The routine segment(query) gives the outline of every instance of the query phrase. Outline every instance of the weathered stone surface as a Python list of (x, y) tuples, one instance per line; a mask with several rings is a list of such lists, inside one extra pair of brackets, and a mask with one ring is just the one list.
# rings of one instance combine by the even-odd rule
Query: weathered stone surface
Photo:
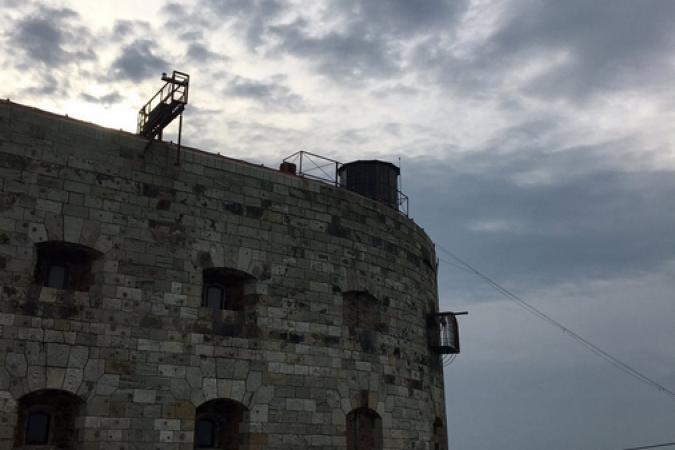
[(75, 368), (70, 368), (65, 370), (65, 377), (63, 383), (63, 390), (76, 393), (79, 389), (83, 379), (83, 370)]
[(75, 347), (71, 347), (68, 360), (68, 367), (73, 367), (83, 369), (85, 366), (88, 360), (89, 349), (84, 346), (79, 346)]
[(102, 395), (110, 395), (114, 393), (117, 389), (119, 385), (119, 375), (115, 374), (104, 374), (97, 380), (96, 387), (96, 393)]
[(23, 353), (8, 353), (5, 360), (5, 366), (9, 374), (17, 378), (26, 377), (27, 365), (26, 359)]
[[(145, 449), (191, 450), (196, 416), (208, 401), (225, 399), (243, 408), (241, 429), (253, 450), (317, 449), (345, 450), (348, 413), (369, 407), (381, 420), (384, 449), (435, 448), (434, 421), (445, 422), (442, 374), (438, 357), (427, 348), (426, 315), (438, 309), (433, 244), (419, 227), (397, 211), (346, 190), (185, 147), (179, 167), (175, 165), (175, 147), (158, 141), (144, 151), (146, 140), (0, 101), (0, 161), (7, 165), (0, 173), (0, 322), (4, 368), (0, 368), (0, 448), (13, 448), (19, 398), (29, 393), (49, 389), (68, 391), (81, 399), (87, 415), (77, 422), (84, 450)], [(37, 243), (48, 239), (87, 246), (95, 256), (81, 292), (36, 285)], [(232, 311), (202, 307), (206, 267), (247, 275), (237, 288), (240, 302)]]
[(46, 387), (50, 389), (62, 389), (65, 376), (65, 369), (56, 367), (47, 367), (47, 374)]
[(86, 364), (84, 370), (84, 380), (93, 382), (99, 380), (104, 373), (105, 367), (105, 361), (101, 359), (90, 359)]
[(157, 394), (155, 390), (141, 389), (134, 389), (133, 394), (133, 401), (136, 403), (142, 403), (151, 404), (155, 403), (156, 398)]
[(68, 216), (63, 216), (63, 226), (64, 240), (66, 241), (78, 243), (80, 242), (80, 237), (84, 223), (84, 219), (76, 217)]

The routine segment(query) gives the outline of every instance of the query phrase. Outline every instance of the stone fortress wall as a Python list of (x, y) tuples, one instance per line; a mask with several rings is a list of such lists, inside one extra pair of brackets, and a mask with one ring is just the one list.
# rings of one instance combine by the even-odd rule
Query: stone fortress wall
[[(438, 310), (434, 247), (430, 239), (414, 222), (391, 208), (344, 189), (197, 150), (183, 148), (181, 165), (175, 166), (175, 146), (156, 141), (144, 152), (146, 141), (133, 134), (107, 129), (4, 101), (0, 105), (0, 362), (0, 448), (109, 450), (221, 448), (226, 449), (444, 449), (445, 419), (442, 370), (438, 355), (428, 349), (426, 316)], [(204, 284), (220, 277), (224, 295), (238, 299), (236, 306), (204, 306)], [(71, 274), (66, 287), (48, 287), (65, 271)], [(195, 444), (195, 428), (201, 417), (202, 438)]]

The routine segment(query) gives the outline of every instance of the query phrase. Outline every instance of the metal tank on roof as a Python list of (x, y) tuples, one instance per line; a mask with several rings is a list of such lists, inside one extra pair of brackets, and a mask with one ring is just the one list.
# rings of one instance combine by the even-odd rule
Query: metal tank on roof
[(367, 197), (385, 204), (395, 209), (398, 209), (399, 203), (398, 178), (400, 174), (400, 168), (391, 163), (378, 160), (359, 160), (344, 164), (338, 169), (339, 183), (341, 186)]

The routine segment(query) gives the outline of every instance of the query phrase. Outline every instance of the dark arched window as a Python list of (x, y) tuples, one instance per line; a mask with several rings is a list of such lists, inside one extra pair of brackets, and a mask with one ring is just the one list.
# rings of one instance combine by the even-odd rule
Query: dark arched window
[(81, 412), (84, 402), (74, 394), (60, 390), (48, 389), (30, 393), (20, 398), (18, 404), (18, 418), (15, 436), (15, 447), (19, 448), (31, 445), (43, 445), (61, 449), (71, 449), (76, 448), (78, 440), (77, 419)]
[(214, 309), (235, 310), (242, 310), (244, 305), (245, 286), (255, 281), (254, 277), (244, 272), (233, 269), (225, 268), (210, 268), (203, 271), (203, 281), (202, 306)]
[(375, 411), (364, 407), (353, 410), (347, 415), (346, 432), (346, 438), (347, 450), (382, 450), (383, 446), (382, 439), (382, 422), (380, 417)]
[(240, 446), (244, 444), (244, 440), (241, 430), (242, 422), (244, 421), (247, 410), (245, 406), (238, 402), (228, 399), (215, 399), (204, 403), (197, 408), (196, 412), (196, 416), (194, 440), (194, 449), (201, 449), (239, 450)]
[(35, 278), (37, 283), (47, 287), (83, 291), (87, 291), (93, 282), (93, 275), (91, 271), (92, 263), (101, 253), (88, 247), (77, 244), (59, 241), (48, 241), (36, 244), (38, 260), (35, 270)]

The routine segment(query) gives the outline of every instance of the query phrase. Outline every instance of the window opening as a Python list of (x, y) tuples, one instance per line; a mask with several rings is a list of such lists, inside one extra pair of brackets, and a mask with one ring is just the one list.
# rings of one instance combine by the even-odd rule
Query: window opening
[(93, 283), (93, 275), (91, 271), (93, 261), (102, 254), (98, 251), (82, 245), (59, 241), (49, 241), (36, 244), (38, 260), (35, 270), (35, 279), (37, 283), (46, 287), (83, 291), (87, 291)]
[(382, 422), (380, 416), (374, 411), (368, 408), (360, 408), (350, 412), (347, 416), (346, 438), (348, 450), (382, 450)]
[(44, 412), (34, 412), (29, 415), (27, 420), (25, 434), (26, 438), (25, 439), (26, 444), (31, 445), (44, 445), (48, 444), (50, 415)]
[(203, 271), (203, 283), (202, 306), (215, 309), (232, 310), (242, 310), (244, 306), (244, 296), (245, 286), (256, 279), (254, 277), (244, 272), (233, 269), (225, 268), (212, 268)]
[(46, 281), (45, 286), (50, 287), (61, 289), (66, 289), (68, 285), (68, 268), (64, 265), (54, 264), (49, 266), (48, 267), (48, 275)]
[(240, 403), (229, 399), (216, 399), (207, 402), (198, 407), (196, 411), (196, 421), (194, 441), (194, 448), (199, 449), (206, 448), (224, 450), (238, 450), (244, 442), (243, 436), (241, 432), (241, 425), (244, 420), (246, 411), (246, 407)]
[(195, 431), (195, 448), (212, 448), (215, 443), (215, 424), (213, 420), (209, 419), (201, 419), (197, 421)]
[(74, 394), (62, 390), (48, 389), (29, 393), (19, 399), (17, 410), (17, 426), (15, 432), (15, 448), (21, 448), (32, 445), (44, 445), (50, 448), (67, 449), (76, 448), (78, 440), (77, 420), (84, 402)]
[(225, 289), (223, 286), (216, 284), (208, 284), (206, 288), (205, 306), (216, 309), (224, 309)]

